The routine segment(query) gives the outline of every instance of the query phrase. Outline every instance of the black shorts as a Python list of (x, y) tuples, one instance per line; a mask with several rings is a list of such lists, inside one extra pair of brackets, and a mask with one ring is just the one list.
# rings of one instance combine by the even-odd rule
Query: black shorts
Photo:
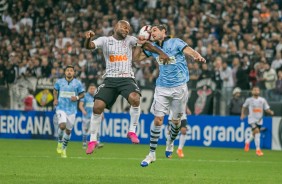
[(248, 125), (253, 129), (251, 130), (253, 130), (257, 128), (259, 129), (263, 126), (261, 125), (256, 124), (258, 123), (252, 123)]
[(182, 121), (181, 119), (181, 124), (180, 128), (184, 128), (182, 127), (187, 128), (187, 119), (183, 119)]
[(141, 93), (139, 88), (137, 85), (136, 81), (132, 78), (115, 78), (107, 77), (109, 78), (105, 78), (104, 82), (98, 87), (94, 97), (94, 102), (96, 98), (97, 99), (104, 101), (107, 109), (110, 109), (115, 102), (118, 96), (121, 95), (128, 100), (129, 94), (133, 92), (135, 92), (139, 94), (141, 97)]

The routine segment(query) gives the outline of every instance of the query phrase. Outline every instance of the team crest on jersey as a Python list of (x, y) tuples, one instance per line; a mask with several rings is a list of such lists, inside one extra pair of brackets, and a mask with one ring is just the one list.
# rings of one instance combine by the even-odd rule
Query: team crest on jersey
[(113, 45), (113, 40), (109, 40), (109, 45)]

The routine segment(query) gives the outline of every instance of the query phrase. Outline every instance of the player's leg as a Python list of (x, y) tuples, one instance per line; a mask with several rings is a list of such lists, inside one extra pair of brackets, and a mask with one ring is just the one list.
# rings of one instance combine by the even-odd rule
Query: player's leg
[(66, 158), (67, 156), (66, 152), (68, 144), (70, 140), (71, 136), (71, 132), (73, 128), (75, 121), (75, 114), (72, 114), (67, 116), (67, 120), (65, 132), (63, 136), (62, 152), (61, 155), (62, 158)]
[(129, 78), (125, 78), (121, 83), (121, 85), (118, 89), (123, 97), (126, 98), (131, 106), (129, 111), (130, 115), (130, 124), (127, 136), (132, 142), (133, 144), (137, 144), (140, 142), (136, 134), (136, 128), (139, 123), (140, 113), (141, 112), (140, 107), (140, 101), (141, 93), (139, 88), (136, 83), (134, 79)]
[[(187, 119), (182, 119), (181, 122), (180, 134), (179, 141), (179, 145), (177, 151), (177, 153), (179, 158), (183, 158), (184, 157), (183, 148), (185, 144), (186, 140), (187, 124)], [(183, 115), (186, 116), (186, 114)]]
[(86, 154), (91, 154), (97, 146), (98, 144), (98, 134), (100, 129), (102, 118), (102, 114), (105, 108), (111, 108), (111, 107), (114, 103), (115, 102), (118, 95), (116, 88), (115, 90), (115, 85), (113, 88), (113, 83), (110, 79), (106, 78), (103, 84), (99, 86), (96, 93), (94, 97), (94, 101), (93, 112), (91, 116), (90, 125), (90, 140), (87, 147)]
[(182, 117), (184, 113), (184, 109), (186, 108), (186, 104), (187, 100), (186, 99), (186, 95), (188, 92), (186, 84), (182, 85), (172, 89), (171, 89), (173, 98), (171, 102), (170, 108), (172, 112), (172, 123), (170, 127), (170, 133), (168, 137), (167, 136), (166, 147), (166, 157), (171, 158), (173, 151), (173, 142), (177, 136), (180, 130), (181, 124), (181, 117)]
[(171, 100), (167, 97), (169, 96), (169, 92), (163, 90), (158, 87), (156, 87), (154, 96), (154, 100), (151, 107), (151, 113), (155, 116), (153, 125), (151, 125), (150, 132), (150, 149), (149, 153), (146, 157), (141, 163), (141, 166), (144, 167), (148, 166), (148, 165), (156, 160), (156, 150), (161, 131), (161, 125), (162, 127), (164, 117), (168, 112), (170, 101)]
[(245, 144), (244, 150), (247, 152), (249, 151), (250, 144), (254, 139), (255, 133), (254, 135), (254, 130), (257, 128), (255, 123), (249, 123), (249, 125), (252, 129), (252, 133), (249, 138), (246, 139)]
[(57, 153), (61, 154), (62, 150), (63, 139), (64, 131), (65, 133), (67, 119), (66, 118), (67, 116), (65, 112), (60, 110), (57, 110), (56, 112), (58, 120), (58, 140), (57, 149)]
[(260, 127), (262, 126), (258, 125), (257, 126), (253, 131), (255, 141), (256, 151), (257, 156), (263, 156), (263, 152), (261, 151), (260, 144), (260, 134), (261, 136), (260, 131)]
[(86, 149), (87, 145), (87, 136), (89, 135), (90, 119), (84, 119), (83, 117), (82, 122), (82, 139), (83, 149)]

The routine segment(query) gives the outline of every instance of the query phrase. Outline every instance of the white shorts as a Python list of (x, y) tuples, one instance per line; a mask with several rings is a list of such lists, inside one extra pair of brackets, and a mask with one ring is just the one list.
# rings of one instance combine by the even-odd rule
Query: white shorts
[(169, 113), (170, 109), (172, 112), (172, 119), (178, 119), (182, 117), (183, 113), (183, 109), (186, 109), (186, 104), (188, 96), (188, 89), (186, 83), (180, 86), (170, 88), (157, 86), (155, 89), (154, 98), (154, 100), (151, 107), (151, 113), (158, 117), (162, 117)]
[(66, 123), (66, 127), (68, 130), (72, 130), (73, 127), (75, 122), (75, 114), (67, 115), (64, 111), (60, 110), (57, 110), (56, 112), (58, 120), (58, 124), (60, 125), (62, 123)]
[[(183, 113), (181, 117), (181, 120), (186, 120), (187, 118), (186, 110), (187, 106), (186, 108), (188, 101), (188, 95), (189, 97), (188, 92), (188, 86), (187, 88), (187, 93), (185, 93), (185, 106), (182, 113)], [(170, 110), (168, 120), (172, 120), (172, 110)]]
[[(84, 134), (88, 134), (90, 128), (90, 124), (91, 118), (82, 118), (82, 130)], [(86, 131), (87, 129), (87, 133)]]

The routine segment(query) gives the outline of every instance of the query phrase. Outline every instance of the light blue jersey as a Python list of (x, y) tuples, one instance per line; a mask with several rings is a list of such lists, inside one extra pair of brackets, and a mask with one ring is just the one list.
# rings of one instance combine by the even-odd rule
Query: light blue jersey
[(179, 86), (189, 81), (189, 74), (186, 61), (185, 56), (183, 52), (184, 48), (188, 46), (187, 45), (183, 40), (176, 38), (167, 38), (163, 41), (163, 45), (161, 46), (155, 43), (153, 43), (153, 45), (160, 49), (170, 57), (170, 60), (168, 64), (164, 65), (163, 66), (163, 62), (159, 60), (159, 55), (155, 53), (145, 50), (145, 54), (149, 57), (152, 56), (155, 58), (159, 65), (159, 71), (160, 69), (159, 76), (156, 82), (156, 86), (167, 87), (174, 87)]
[(85, 91), (84, 90), (80, 81), (74, 78), (74, 79), (69, 82), (64, 78), (58, 80), (57, 81), (54, 86), (54, 89), (58, 91), (58, 104), (56, 108), (56, 110), (60, 110), (64, 111), (68, 115), (77, 113), (77, 101), (73, 102), (72, 100), (71, 102), (71, 96), (77, 96), (81, 93)]
[(89, 119), (91, 118), (92, 110), (93, 112), (94, 100), (94, 96), (87, 92), (84, 97), (84, 98), (81, 99), (81, 103), (82, 101), (83, 103), (84, 108), (87, 113), (87, 115), (83, 115), (84, 120), (85, 119)]

